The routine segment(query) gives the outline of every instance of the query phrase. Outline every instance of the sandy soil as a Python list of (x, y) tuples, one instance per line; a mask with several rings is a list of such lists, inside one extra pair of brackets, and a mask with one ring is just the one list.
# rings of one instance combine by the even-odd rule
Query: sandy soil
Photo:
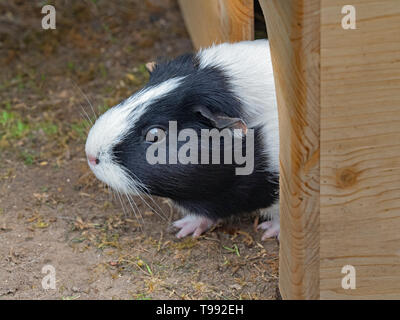
[[(57, 9), (57, 30), (41, 30), (41, 1), (0, 1), (0, 169), (0, 299), (278, 299), (278, 244), (275, 239), (261, 242), (261, 232), (255, 232), (252, 217), (229, 223), (213, 230), (196, 240), (189, 238), (177, 240), (169, 224), (179, 216), (165, 199), (155, 199), (162, 210), (163, 219), (139, 199), (134, 199), (138, 207), (135, 215), (126, 200), (117, 199), (89, 172), (84, 153), (84, 143), (88, 127), (84, 117), (86, 113), (93, 117), (125, 98), (141, 87), (148, 77), (143, 64), (160, 56), (173, 56), (193, 50), (175, 1), (157, 0), (105, 1), (51, 1)], [(55, 268), (56, 288), (45, 290), (42, 286), (42, 268), (48, 264)]]

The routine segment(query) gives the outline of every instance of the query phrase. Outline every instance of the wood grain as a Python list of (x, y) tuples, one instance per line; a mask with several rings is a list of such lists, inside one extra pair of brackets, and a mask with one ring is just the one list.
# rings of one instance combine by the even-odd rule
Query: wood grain
[(319, 0), (264, 0), (260, 2), (266, 19), (275, 76), (279, 111), (280, 133), (280, 166), (281, 170), (280, 191), (281, 232), (280, 239), (280, 289), (283, 299), (319, 299), (319, 141), (320, 107), (319, 33), (320, 27)]
[[(354, 0), (350, 2), (356, 8), (356, 30), (344, 30), (341, 26), (341, 8), (349, 2), (341, 0), (322, 0), (321, 5), (321, 189), (320, 228), (320, 282), (321, 298), (327, 299), (340, 298), (400, 298), (400, 0)], [(341, 268), (348, 263), (356, 268), (356, 290), (344, 290), (341, 286)]]
[(254, 0), (178, 0), (179, 4), (188, 30), (196, 50), (202, 47), (207, 47), (214, 43), (231, 42), (236, 42), (244, 40), (250, 40), (254, 39)]

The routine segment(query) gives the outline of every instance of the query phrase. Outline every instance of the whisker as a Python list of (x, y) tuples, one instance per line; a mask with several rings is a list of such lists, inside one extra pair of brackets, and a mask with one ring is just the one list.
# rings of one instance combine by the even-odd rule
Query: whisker
[[(132, 205), (132, 201), (134, 205), (138, 211), (138, 214), (141, 220), (143, 225), (145, 224), (143, 217), (140, 212), (140, 211), (132, 197), (128, 194), (125, 194), (126, 198), (127, 198), (130, 205), (132, 209), (133, 210), (134, 210)], [(142, 229), (141, 231), (143, 231)]]
[(85, 93), (82, 90), (73, 80), (72, 82), (81, 93), (84, 97), (88, 103), (91, 108), (93, 113), (94, 113), (95, 119), (99, 118), (98, 117), (98, 116), (95, 111), (92, 104)]
[(86, 111), (83, 107), (81, 103), (80, 102), (80, 106), (82, 110), (86, 116), (88, 123), (89, 121), (91, 125), (93, 125), (93, 121), (92, 120), (89, 116)]
[(117, 195), (121, 204), (124, 215), (126, 217), (128, 216), (126, 212), (125, 207), (123, 203), (122, 199), (119, 192), (117, 191), (116, 190), (116, 195)]
[[(130, 173), (133, 175), (135, 180), (132, 181), (131, 189), (132, 188), (134, 192), (134, 193), (138, 195), (143, 202), (161, 218), (167, 221), (166, 215), (160, 207), (150, 195), (150, 194), (147, 188), (136, 175), (132, 172)], [(147, 196), (160, 211), (159, 213), (154, 207), (153, 207), (143, 198), (141, 194)]]
[(138, 195), (143, 202), (153, 211), (162, 219), (166, 221), (168, 220), (165, 214), (161, 208), (156, 202), (153, 198), (148, 192), (143, 190), (142, 193), (145, 196), (157, 207), (160, 211), (160, 212), (153, 207), (142, 197), (141, 193), (138, 193)]
[(87, 120), (82, 113), (80, 113), (81, 116), (83, 121), (84, 121), (85, 130), (86, 128), (87, 130), (90, 126), (90, 124)]

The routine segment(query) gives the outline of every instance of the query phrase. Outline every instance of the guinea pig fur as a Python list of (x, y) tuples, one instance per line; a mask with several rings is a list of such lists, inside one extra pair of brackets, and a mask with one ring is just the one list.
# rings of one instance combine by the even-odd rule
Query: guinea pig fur
[[(192, 234), (195, 238), (204, 232), (218, 221), (258, 210), (262, 216), (270, 216), (268, 220), (258, 226), (264, 230), (263, 239), (279, 235), (279, 146), (278, 115), (272, 66), (268, 40), (256, 40), (231, 44), (225, 43), (201, 50), (196, 54), (185, 54), (173, 60), (156, 64), (145, 87), (100, 116), (89, 132), (85, 148), (90, 168), (98, 178), (119, 193), (131, 195), (148, 194), (170, 198), (185, 216), (173, 224), (180, 229), (178, 238)], [(233, 132), (242, 128), (242, 145), (246, 148), (246, 132), (251, 129), (254, 134), (254, 168), (250, 174), (238, 175), (234, 170), (240, 166), (237, 162), (216, 164), (212, 163), (149, 163), (146, 153), (150, 147), (171, 137), (170, 122), (175, 122), (178, 131), (189, 128), (200, 135), (203, 129), (227, 129)], [(171, 161), (171, 146), (169, 141), (163, 146)], [(178, 147), (183, 145), (185, 141), (178, 141)], [(225, 143), (221, 141), (222, 150)]]

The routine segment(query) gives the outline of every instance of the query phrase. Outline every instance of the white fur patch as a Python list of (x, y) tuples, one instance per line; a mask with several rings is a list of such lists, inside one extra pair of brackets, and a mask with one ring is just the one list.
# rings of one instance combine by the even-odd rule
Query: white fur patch
[(127, 173), (125, 169), (115, 163), (112, 153), (113, 147), (122, 141), (124, 137), (128, 134), (129, 130), (134, 127), (135, 123), (143, 114), (148, 106), (156, 99), (160, 98), (178, 87), (183, 77), (178, 77), (167, 80), (158, 85), (144, 89), (138, 92), (118, 105), (110, 109), (99, 117), (89, 132), (85, 147), (86, 154), (99, 158), (99, 164), (95, 165), (89, 164), (96, 177), (118, 191), (124, 193), (138, 193), (139, 182), (132, 180)]
[(270, 206), (268, 208), (260, 209), (260, 216), (267, 219), (272, 220), (275, 222), (277, 221), (279, 225), (279, 214), (280, 208), (279, 199), (276, 201)]
[(234, 92), (244, 105), (245, 121), (249, 128), (263, 124), (266, 146), (266, 151), (270, 161), (268, 165), (268, 169), (273, 172), (279, 173), (279, 133), (278, 114), (272, 65), (268, 40), (258, 40), (256, 41), (245, 41), (231, 44), (225, 43), (201, 50), (198, 54), (200, 62), (200, 68), (215, 66), (224, 71), (228, 78)]

